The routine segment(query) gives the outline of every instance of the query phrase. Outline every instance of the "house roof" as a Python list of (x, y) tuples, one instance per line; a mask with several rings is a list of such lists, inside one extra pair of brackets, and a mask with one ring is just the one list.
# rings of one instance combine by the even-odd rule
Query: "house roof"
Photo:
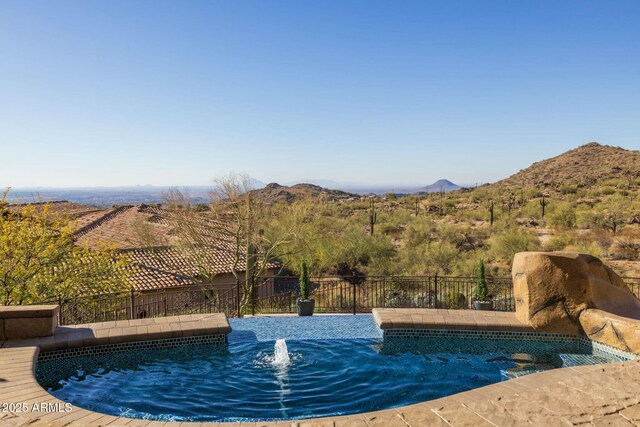
[[(234, 272), (234, 267), (237, 272), (244, 272), (246, 268), (246, 259), (244, 246), (237, 248), (235, 243), (219, 224), (205, 218), (198, 218), (188, 225), (197, 236), (197, 243), (188, 250), (182, 249), (178, 244), (176, 216), (168, 210), (154, 206), (144, 205), (114, 207), (97, 212), (91, 212), (75, 219), (77, 229), (75, 233), (76, 243), (82, 247), (93, 249), (108, 245), (123, 253), (127, 254), (133, 264), (133, 272), (130, 277), (134, 287), (140, 290), (191, 285), (203, 281), (207, 277)], [(269, 262), (265, 268), (275, 269), (281, 266), (277, 263)]]
[(105, 244), (121, 250), (128, 249), (169, 245), (172, 241), (172, 227), (166, 223), (158, 222), (153, 220), (153, 214), (147, 211), (144, 205), (138, 206), (118, 206), (102, 211), (100, 215), (92, 213), (90, 218), (82, 217), (76, 220), (77, 231), (75, 233), (75, 238), (78, 245), (87, 248), (97, 248)]
[(136, 290), (141, 291), (165, 288), (170, 288), (187, 286), (196, 284), (196, 282), (185, 276), (165, 271), (142, 264), (133, 264), (128, 277), (132, 285)]

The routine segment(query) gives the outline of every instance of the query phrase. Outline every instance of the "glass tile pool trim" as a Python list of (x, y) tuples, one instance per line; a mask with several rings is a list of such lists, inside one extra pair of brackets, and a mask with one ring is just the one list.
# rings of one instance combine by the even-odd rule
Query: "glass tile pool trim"
[(590, 352), (596, 351), (601, 352), (620, 361), (632, 360), (640, 357), (640, 355), (618, 349), (606, 344), (591, 340), (586, 337), (572, 335), (531, 332), (509, 331), (453, 330), (448, 330), (440, 329), (436, 330), (422, 329), (388, 329), (383, 331), (383, 338), (403, 338), (412, 339), (425, 338), (430, 339), (465, 339), (488, 340), (504, 340), (537, 341), (573, 343), (581, 346)]
[(212, 344), (223, 345), (227, 344), (227, 334), (220, 334), (218, 335), (212, 335), (183, 337), (157, 340), (141, 341), (94, 346), (82, 347), (45, 352), (38, 354), (38, 362), (43, 362), (67, 358), (98, 355), (135, 350), (146, 350), (172, 348), (184, 345), (208, 345)]

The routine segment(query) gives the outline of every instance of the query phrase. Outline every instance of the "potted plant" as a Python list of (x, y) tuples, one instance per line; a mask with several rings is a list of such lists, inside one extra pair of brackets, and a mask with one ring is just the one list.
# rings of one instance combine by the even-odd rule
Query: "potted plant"
[(310, 285), (309, 280), (308, 269), (305, 261), (303, 260), (301, 264), (300, 283), (300, 296), (296, 302), (297, 312), (299, 316), (309, 316), (313, 315), (315, 304), (315, 300), (310, 298)]
[(476, 281), (476, 299), (473, 303), (474, 309), (479, 310), (493, 310), (493, 301), (490, 300), (488, 296), (488, 288), (486, 280), (484, 260), (480, 258), (480, 261)]

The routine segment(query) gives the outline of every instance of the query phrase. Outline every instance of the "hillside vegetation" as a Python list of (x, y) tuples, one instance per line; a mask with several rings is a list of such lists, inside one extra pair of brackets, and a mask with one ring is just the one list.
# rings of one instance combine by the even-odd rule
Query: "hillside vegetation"
[[(187, 198), (177, 192), (167, 199), (168, 212), (185, 219), (185, 235), (197, 238), (184, 249), (199, 245), (202, 237), (192, 227), (197, 216), (210, 217), (204, 223), (226, 233), (243, 251), (253, 244), (263, 259), (279, 260), (285, 272), (296, 273), (304, 259), (311, 274), (423, 275), (474, 275), (479, 259), (485, 259), (488, 275), (509, 276), (513, 255), (519, 251), (542, 250), (571, 250), (589, 253), (604, 259), (625, 276), (640, 276), (640, 152), (591, 143), (553, 158), (538, 162), (510, 177), (491, 185), (400, 197), (390, 193), (383, 197), (358, 195), (308, 184), (300, 184), (287, 187), (272, 183), (262, 189), (247, 191), (248, 186), (231, 178), (223, 182), (225, 191), (210, 203), (193, 206)], [(75, 226), (80, 231), (87, 227), (86, 221), (111, 215), (109, 210), (93, 211), (86, 206), (70, 204), (67, 208)], [(134, 227), (124, 226), (105, 231), (105, 236), (124, 242), (137, 242)], [(148, 206), (136, 208), (113, 207), (113, 212), (120, 213), (112, 225), (123, 223), (138, 211), (155, 209)], [(148, 215), (136, 221), (138, 232), (160, 227), (158, 215)], [(47, 204), (47, 209), (64, 208), (65, 204)], [(25, 208), (9, 205), (6, 212)], [(169, 237), (175, 240), (180, 233), (169, 233)], [(36, 212), (45, 205), (32, 205)], [(84, 237), (74, 235), (79, 244)]]
[(566, 185), (572, 185), (578, 188), (589, 188), (607, 181), (614, 180), (631, 181), (640, 177), (640, 151), (632, 151), (617, 147), (602, 145), (592, 142), (553, 158), (534, 163), (529, 167), (493, 185), (495, 187), (534, 187), (542, 189), (561, 190)]
[(278, 252), (286, 267), (294, 271), (302, 259), (306, 259), (313, 274), (359, 271), (370, 274), (413, 274), (472, 275), (479, 258), (486, 258), (489, 274), (509, 275), (513, 254), (526, 250), (572, 250), (589, 253), (604, 258), (626, 276), (640, 276), (640, 152), (590, 143), (556, 157), (539, 162), (503, 181), (473, 189), (463, 189), (451, 192), (409, 196), (395, 199), (389, 197), (320, 199), (313, 197), (300, 197), (288, 203), (273, 203), (271, 214), (262, 226), (266, 232), (275, 235), (293, 230), (296, 238)]

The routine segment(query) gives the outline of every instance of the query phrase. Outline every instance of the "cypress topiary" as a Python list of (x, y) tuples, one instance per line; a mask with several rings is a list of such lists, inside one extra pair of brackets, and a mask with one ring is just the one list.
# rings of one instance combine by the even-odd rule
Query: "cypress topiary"
[(310, 295), (310, 291), (309, 278), (308, 270), (306, 262), (303, 260), (301, 264), (300, 281), (300, 298), (304, 300), (308, 300)]

